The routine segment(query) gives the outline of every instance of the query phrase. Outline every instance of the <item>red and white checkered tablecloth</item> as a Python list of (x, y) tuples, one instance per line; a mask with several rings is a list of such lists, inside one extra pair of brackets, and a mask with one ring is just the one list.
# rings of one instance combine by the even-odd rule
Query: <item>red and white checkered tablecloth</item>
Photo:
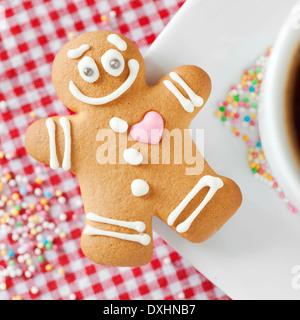
[[(35, 167), (42, 166), (28, 156), (24, 148), (24, 132), (33, 119), (33, 111), (38, 118), (69, 113), (56, 95), (51, 82), (51, 64), (57, 52), (68, 40), (71, 35), (101, 29), (107, 29), (121, 33), (134, 40), (143, 54), (184, 2), (179, 0), (57, 0), (0, 0), (0, 101), (7, 102), (7, 109), (0, 111), (0, 151), (6, 153), (17, 152), (17, 159), (0, 161), (1, 170), (6, 169), (18, 175), (26, 175), (30, 179), (35, 176)], [(65, 239), (55, 238), (57, 249), (45, 251), (45, 257), (52, 270), (47, 272), (44, 264), (39, 264), (32, 277), (20, 276), (6, 279), (6, 289), (0, 288), (0, 300), (6, 300), (18, 295), (25, 299), (46, 299), (50, 300), (69, 299), (72, 294), (78, 299), (108, 300), (129, 299), (147, 299), (152, 300), (165, 299), (229, 299), (218, 289), (158, 236), (154, 233), (154, 252), (151, 264), (138, 268), (126, 268), (108, 267), (96, 265), (84, 257), (80, 248), (80, 236), (84, 223), (83, 208), (77, 206), (80, 195), (77, 179), (70, 173), (66, 173), (61, 170), (53, 171), (45, 167), (44, 185), (62, 190), (67, 200), (66, 204), (55, 204), (51, 206), (51, 214), (55, 217), (65, 212), (68, 219), (58, 225), (67, 235)], [(0, 235), (0, 242), (14, 248), (14, 242)], [(111, 9), (117, 13), (116, 18), (110, 18), (108, 26), (104, 21)], [(39, 292), (34, 298), (30, 291), (33, 286), (38, 288)], [(0, 254), (0, 266), (7, 264)], [(72, 215), (78, 215), (79, 219), (71, 219)], [(64, 269), (64, 273), (56, 271)]]

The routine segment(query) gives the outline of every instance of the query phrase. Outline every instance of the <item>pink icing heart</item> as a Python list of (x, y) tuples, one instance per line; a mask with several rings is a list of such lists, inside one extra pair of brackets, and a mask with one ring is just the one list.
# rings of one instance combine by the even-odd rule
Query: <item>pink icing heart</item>
[(138, 123), (133, 125), (130, 130), (130, 134), (133, 139), (139, 142), (150, 144), (158, 144), (161, 140), (163, 132), (164, 126), (164, 122), (162, 117), (158, 112), (154, 111), (151, 111), (147, 113), (142, 121)]

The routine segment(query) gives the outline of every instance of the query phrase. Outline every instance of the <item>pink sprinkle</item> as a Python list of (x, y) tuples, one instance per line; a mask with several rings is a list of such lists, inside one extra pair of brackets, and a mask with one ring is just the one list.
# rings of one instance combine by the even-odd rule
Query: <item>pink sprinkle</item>
[(298, 213), (298, 209), (294, 207), (293, 209), (293, 213)]
[(234, 118), (239, 118), (240, 116), (240, 114), (239, 113), (235, 113), (234, 116)]
[(250, 123), (251, 126), (255, 126), (255, 121), (251, 120)]
[(2, 171), (4, 175), (8, 174), (10, 172), (8, 168), (4, 168)]
[(236, 118), (232, 120), (233, 124), (237, 124), (239, 120), (240, 119)]
[(246, 109), (250, 109), (250, 105), (246, 103), (245, 102), (245, 107)]
[(250, 140), (248, 140), (247, 143), (248, 146), (252, 146), (253, 144), (254, 143)]
[(248, 91), (249, 89), (249, 87), (248, 86), (244, 86), (243, 89), (244, 91)]
[(280, 192), (279, 195), (280, 198), (284, 198), (285, 196), (283, 192)]
[(27, 192), (31, 193), (33, 191), (33, 187), (31, 185), (27, 185), (26, 188)]
[(256, 87), (255, 90), (256, 93), (260, 92), (260, 88)]

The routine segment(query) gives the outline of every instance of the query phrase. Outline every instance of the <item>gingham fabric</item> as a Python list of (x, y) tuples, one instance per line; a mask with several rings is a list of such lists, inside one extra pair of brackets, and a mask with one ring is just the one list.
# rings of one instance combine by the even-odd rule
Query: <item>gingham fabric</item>
[[(30, 115), (34, 112), (38, 118), (69, 113), (56, 95), (51, 82), (51, 65), (55, 55), (62, 46), (67, 42), (70, 35), (101, 29), (107, 29), (121, 33), (135, 42), (143, 54), (184, 2), (177, 0), (100, 0), (75, 0), (71, 1), (51, 0), (0, 0), (0, 101), (6, 101), (8, 110), (0, 111), (0, 149), (5, 153), (17, 151), (17, 158), (13, 160), (2, 160), (1, 168), (8, 168), (15, 174), (26, 175), (30, 178), (34, 176), (35, 168), (40, 165), (28, 156), (24, 148), (24, 132), (33, 119)], [(95, 265), (84, 256), (80, 248), (80, 237), (84, 222), (84, 214), (82, 206), (77, 206), (80, 193), (77, 180), (72, 174), (61, 170), (53, 171), (45, 167), (45, 184), (63, 191), (67, 199), (66, 204), (54, 204), (51, 208), (51, 215), (56, 216), (63, 212), (67, 214), (68, 219), (59, 225), (67, 235), (65, 239), (56, 239), (57, 250), (47, 250), (45, 257), (53, 269), (47, 272), (41, 263), (31, 279), (23, 276), (6, 279), (7, 290), (0, 289), (0, 299), (5, 300), (18, 295), (25, 299), (46, 299), (50, 300), (69, 299), (71, 294), (79, 300), (84, 299), (112, 300), (125, 299), (229, 299), (226, 295), (209, 281), (158, 236), (154, 232), (154, 254), (150, 264), (139, 268), (116, 268)], [(101, 18), (112, 10), (118, 15), (106, 25)], [(29, 290), (35, 285), (40, 293), (33, 297)], [(0, 241), (12, 246), (13, 243), (0, 236)], [(4, 266), (8, 262), (2, 260), (0, 255), (0, 265)], [(57, 271), (60, 267), (66, 271), (63, 275)], [(74, 215), (78, 215), (79, 219), (70, 219)]]

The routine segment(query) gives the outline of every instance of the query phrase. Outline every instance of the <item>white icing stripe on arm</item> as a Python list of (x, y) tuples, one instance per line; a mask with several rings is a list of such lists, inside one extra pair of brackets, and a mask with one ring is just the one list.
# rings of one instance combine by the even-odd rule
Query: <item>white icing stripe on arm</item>
[(175, 81), (183, 88), (188, 95), (195, 107), (201, 107), (203, 104), (203, 98), (197, 95), (176, 72), (172, 72), (168, 75)]
[(145, 234), (128, 234), (115, 232), (97, 229), (88, 225), (84, 230), (83, 234), (92, 235), (107, 236), (129, 241), (137, 242), (141, 244), (146, 246), (147, 245), (151, 242), (151, 238), (149, 235)]
[(218, 189), (222, 188), (224, 184), (220, 178), (207, 175), (207, 176), (202, 177), (196, 185), (189, 193), (179, 205), (171, 213), (168, 218), (168, 225), (172, 226), (175, 221), (184, 209), (193, 198), (197, 195), (199, 191), (205, 187), (210, 187), (209, 191), (201, 203), (190, 216), (176, 227), (176, 230), (180, 233), (186, 232), (189, 228), (192, 223), (202, 210), (212, 198)]
[(115, 46), (121, 51), (126, 51), (127, 49), (127, 43), (117, 35), (115, 34), (110, 34), (107, 38), (108, 41)]
[(178, 100), (186, 112), (191, 113), (194, 111), (194, 105), (190, 100), (185, 98), (181, 93), (175, 86), (172, 82), (168, 80), (164, 80), (163, 83), (169, 90)]
[(69, 58), (74, 59), (76, 59), (83, 55), (84, 53), (85, 52), (90, 49), (90, 46), (88, 44), (84, 44), (79, 47), (75, 49), (68, 50), (67, 54)]
[(118, 220), (104, 217), (98, 215), (90, 212), (91, 213), (87, 213), (86, 219), (97, 222), (104, 223), (112, 225), (115, 225), (127, 228), (132, 229), (138, 232), (142, 232), (145, 230), (146, 226), (144, 222), (140, 221), (132, 221), (134, 222)]
[(62, 167), (64, 170), (69, 170), (71, 167), (71, 142), (70, 125), (70, 121), (65, 117), (61, 117), (59, 121), (60, 124), (63, 129), (64, 133), (65, 141), (65, 145), (64, 156), (63, 160)]
[(55, 170), (59, 167), (59, 163), (57, 157), (56, 145), (55, 138), (55, 124), (53, 120), (49, 118), (46, 121), (46, 126), (48, 131), (49, 137), (50, 158), (50, 167)]

